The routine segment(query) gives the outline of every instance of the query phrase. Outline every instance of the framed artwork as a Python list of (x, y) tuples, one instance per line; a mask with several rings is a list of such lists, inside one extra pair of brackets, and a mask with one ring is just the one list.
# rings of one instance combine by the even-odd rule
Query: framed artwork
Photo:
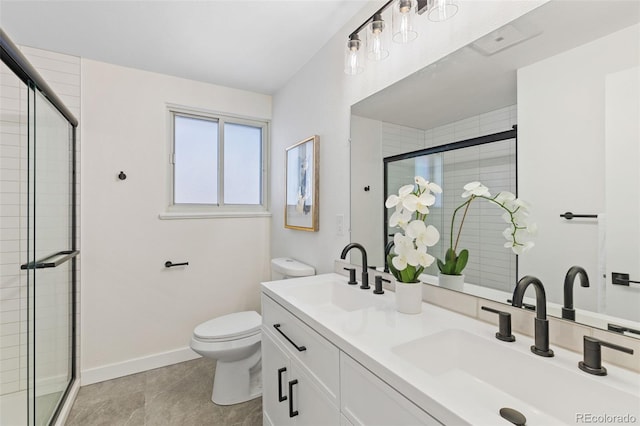
[(319, 183), (319, 136), (311, 136), (286, 149), (286, 189), (285, 212), (285, 228), (316, 232), (319, 228), (319, 193), (318, 189)]

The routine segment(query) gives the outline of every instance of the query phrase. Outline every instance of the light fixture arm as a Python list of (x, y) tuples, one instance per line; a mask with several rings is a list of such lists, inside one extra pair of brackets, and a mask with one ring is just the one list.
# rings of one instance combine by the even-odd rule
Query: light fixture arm
[(352, 35), (356, 35), (364, 28), (370, 23), (373, 22), (376, 15), (380, 15), (393, 4), (396, 0), (388, 0), (383, 6), (370, 17), (350, 34), (349, 37), (350, 39)]

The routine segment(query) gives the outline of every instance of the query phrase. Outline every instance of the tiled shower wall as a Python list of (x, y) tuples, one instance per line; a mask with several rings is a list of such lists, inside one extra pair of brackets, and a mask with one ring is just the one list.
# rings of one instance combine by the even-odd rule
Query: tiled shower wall
[[(440, 165), (431, 164), (429, 168), (441, 174), (442, 165), (456, 164), (456, 168), (444, 167), (443, 181), (448, 185), (442, 196), (442, 202), (447, 212), (444, 216), (441, 209), (433, 209), (428, 221), (437, 227), (441, 234), (440, 243), (429, 251), (437, 257), (442, 257), (442, 252), (448, 245), (448, 235), (450, 227), (450, 212), (463, 201), (460, 196), (466, 183), (477, 180), (488, 186), (493, 195), (502, 190), (509, 190), (515, 193), (515, 148), (513, 143), (504, 141), (458, 151), (450, 151), (444, 156)], [(516, 261), (511, 251), (502, 247), (505, 241), (501, 233), (507, 225), (500, 217), (493, 214), (499, 207), (491, 205), (487, 202), (475, 201), (466, 220), (460, 246), (470, 250), (470, 259), (465, 271), (465, 281), (510, 292), (516, 280)], [(513, 105), (427, 130), (418, 129), (382, 122), (382, 156), (386, 157), (509, 130), (517, 123), (517, 107)], [(394, 193), (400, 186), (411, 183), (416, 172), (413, 162), (405, 162), (412, 165), (403, 172), (394, 166), (394, 180), (389, 182), (389, 190)], [(438, 274), (434, 264), (427, 273)], [(485, 219), (481, 228), (479, 220), (483, 215)]]
[[(3, 63), (0, 70), (0, 287), (0, 395), (26, 390), (27, 380), (27, 299), (26, 274), (20, 272), (19, 265), (25, 261), (26, 235), (21, 230), (26, 224), (21, 215), (25, 213), (26, 203), (27, 118), (26, 91), (25, 87)], [(22, 52), (75, 116), (80, 121), (80, 58), (21, 46)], [(78, 129), (77, 134), (76, 170), (78, 183), (80, 172), (79, 161), (80, 133)], [(76, 262), (77, 278), (76, 304), (79, 304), (79, 262)], [(79, 305), (76, 305), (76, 332), (79, 337)], [(76, 245), (79, 249), (80, 234), (78, 221)], [(80, 357), (79, 340), (76, 344), (76, 357)], [(79, 182), (76, 189), (78, 196), (75, 206), (79, 206)], [(75, 212), (79, 218), (79, 207)], [(47, 356), (39, 352), (37, 356)]]
[(0, 69), (0, 374), (0, 395), (19, 391), (26, 388), (26, 313), (25, 309), (27, 304), (26, 275), (20, 273), (19, 266), (24, 257), (20, 254), (26, 250), (26, 234), (20, 232), (20, 227), (26, 224), (20, 217), (20, 212), (25, 202), (26, 184), (26, 176), (21, 170), (21, 165), (26, 161), (27, 133), (26, 129), (27, 115), (25, 87), (3, 63)]

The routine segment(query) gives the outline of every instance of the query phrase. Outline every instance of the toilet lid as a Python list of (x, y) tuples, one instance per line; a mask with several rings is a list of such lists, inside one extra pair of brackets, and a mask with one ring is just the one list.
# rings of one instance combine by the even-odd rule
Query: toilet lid
[(261, 317), (256, 311), (244, 311), (230, 314), (215, 318), (196, 326), (194, 333), (196, 337), (204, 339), (230, 339), (243, 337), (249, 335), (255, 334), (260, 331), (261, 321)]

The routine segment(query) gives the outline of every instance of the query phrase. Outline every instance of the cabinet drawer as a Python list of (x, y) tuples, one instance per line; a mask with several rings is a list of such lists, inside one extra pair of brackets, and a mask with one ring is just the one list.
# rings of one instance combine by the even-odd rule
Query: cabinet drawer
[(262, 304), (263, 330), (267, 332), (287, 350), (307, 371), (330, 396), (338, 406), (339, 402), (339, 349), (270, 298), (262, 294)]
[(391, 426), (442, 425), (438, 421), (364, 367), (342, 352), (340, 356), (341, 380), (341, 411), (350, 423), (354, 425), (387, 425)]

